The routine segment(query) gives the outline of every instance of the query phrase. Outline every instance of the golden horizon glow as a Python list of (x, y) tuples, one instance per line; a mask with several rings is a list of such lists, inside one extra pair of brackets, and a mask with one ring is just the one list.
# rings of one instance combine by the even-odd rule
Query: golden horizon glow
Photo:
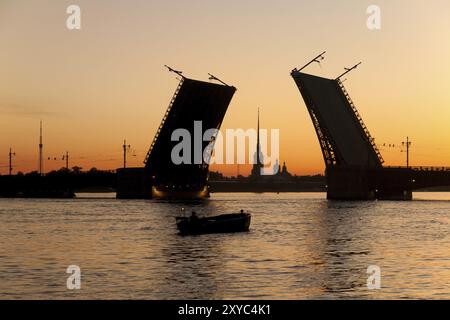
[[(332, 1), (285, 1), (277, 2), (262, 0), (216, 2), (203, 0), (181, 1), (77, 1), (82, 11), (82, 30), (69, 32), (65, 25), (67, 7), (72, 1), (43, 1), (35, 2), (6, 0), (0, 3), (0, 38), (2, 42), (0, 59), (0, 174), (7, 174), (9, 147), (17, 154), (13, 159), (14, 172), (38, 170), (39, 119), (44, 123), (44, 157), (59, 160), (45, 160), (44, 171), (65, 167), (62, 155), (69, 150), (71, 167), (114, 169), (122, 167), (122, 145), (125, 138), (135, 151), (128, 156), (128, 166), (142, 166), (146, 153), (177, 84), (177, 80), (164, 69), (164, 64), (183, 70), (188, 77), (206, 81), (208, 71), (238, 88), (223, 122), (222, 129), (255, 128), (257, 108), (261, 107), (261, 128), (280, 128), (280, 163), (286, 161), (289, 171), (295, 174), (323, 174), (324, 166), (320, 148), (308, 113), (299, 92), (289, 74), (294, 67), (300, 66), (323, 50), (328, 50), (322, 68), (312, 65), (306, 72), (331, 78), (341, 73), (344, 68), (362, 60), (363, 64), (349, 76), (345, 84), (372, 135), (378, 144), (399, 144), (409, 136), (412, 141), (410, 165), (433, 166), (450, 166), (450, 133), (448, 127), (450, 120), (450, 61), (444, 57), (450, 56), (450, 4), (447, 0), (421, 1), (378, 1), (382, 15), (382, 30), (373, 32), (366, 28), (366, 9), (372, 2), (363, 0)], [(405, 165), (406, 155), (397, 148), (379, 147), (387, 165)], [(237, 175), (237, 166), (215, 166), (210, 169), (220, 171), (227, 175)], [(248, 174), (249, 166), (240, 166), (240, 174)]]

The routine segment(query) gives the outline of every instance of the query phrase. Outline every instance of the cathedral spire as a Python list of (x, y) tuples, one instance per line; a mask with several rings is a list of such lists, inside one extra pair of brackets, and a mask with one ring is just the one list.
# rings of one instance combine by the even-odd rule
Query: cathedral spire
[(257, 137), (256, 150), (254, 158), (254, 162), (250, 177), (257, 178), (258, 178), (262, 175), (263, 161), (263, 156), (261, 152), (260, 129), (260, 110), (258, 107), (257, 128)]
[(260, 154), (261, 150), (260, 145), (260, 110), (258, 107), (257, 125), (257, 151), (256, 149), (257, 157), (257, 165), (260, 165), (261, 163)]

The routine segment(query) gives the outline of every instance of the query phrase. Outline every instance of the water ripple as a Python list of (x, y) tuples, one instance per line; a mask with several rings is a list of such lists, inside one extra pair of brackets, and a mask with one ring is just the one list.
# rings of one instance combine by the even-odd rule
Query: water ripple
[[(428, 201), (425, 194), (418, 195), (421, 200), (412, 202), (348, 202), (326, 201), (323, 194), (224, 194), (214, 196), (207, 202), (127, 201), (100, 198), (68, 200), (24, 199), (0, 199), (0, 299), (131, 299), (353, 299), (450, 298), (450, 201)], [(183, 207), (205, 216), (247, 209), (253, 213), (252, 229), (249, 233), (190, 237), (177, 236), (175, 218)], [(67, 267), (72, 264), (80, 266), (82, 273), (82, 290), (75, 292), (66, 289)], [(382, 289), (375, 291), (366, 290), (368, 265), (379, 265), (382, 272)], [(444, 194), (442, 199), (450, 199), (450, 194)]]

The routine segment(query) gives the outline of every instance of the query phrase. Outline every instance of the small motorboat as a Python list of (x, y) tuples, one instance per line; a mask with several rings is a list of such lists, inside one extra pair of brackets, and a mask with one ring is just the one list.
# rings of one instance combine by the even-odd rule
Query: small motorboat
[(210, 217), (199, 218), (195, 215), (188, 217), (177, 217), (176, 219), (178, 231), (182, 235), (196, 235), (200, 234), (223, 233), (245, 232), (249, 230), (251, 219), (251, 214), (240, 212), (242, 213), (228, 214)]

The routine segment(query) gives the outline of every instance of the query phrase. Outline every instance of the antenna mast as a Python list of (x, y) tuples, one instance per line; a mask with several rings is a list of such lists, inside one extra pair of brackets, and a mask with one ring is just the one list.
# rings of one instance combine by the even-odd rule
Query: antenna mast
[(208, 74), (209, 76), (209, 80), (213, 80), (217, 81), (226, 86), (230, 86), (229, 85), (215, 76), (209, 73)]
[(178, 75), (184, 79), (186, 78), (181, 74), (184, 72), (177, 70), (176, 70), (166, 65), (164, 65), (169, 71), (170, 72), (176, 73)]
[(15, 156), (15, 153), (12, 152), (12, 148), (10, 148), (9, 153), (9, 174), (11, 177), (12, 173), (12, 168), (13, 170), (12, 161), (12, 157)]
[(314, 58), (305, 65), (299, 69), (296, 68), (292, 71), (296, 72), (300, 72), (301, 71), (313, 63), (317, 63), (319, 64), (325, 59), (324, 54), (325, 56), (326, 51), (323, 52)]
[(354, 66), (350, 68), (344, 68), (346, 71), (335, 79), (335, 80), (339, 80), (344, 76), (354, 70), (360, 65), (363, 63), (361, 62), (360, 62)]

